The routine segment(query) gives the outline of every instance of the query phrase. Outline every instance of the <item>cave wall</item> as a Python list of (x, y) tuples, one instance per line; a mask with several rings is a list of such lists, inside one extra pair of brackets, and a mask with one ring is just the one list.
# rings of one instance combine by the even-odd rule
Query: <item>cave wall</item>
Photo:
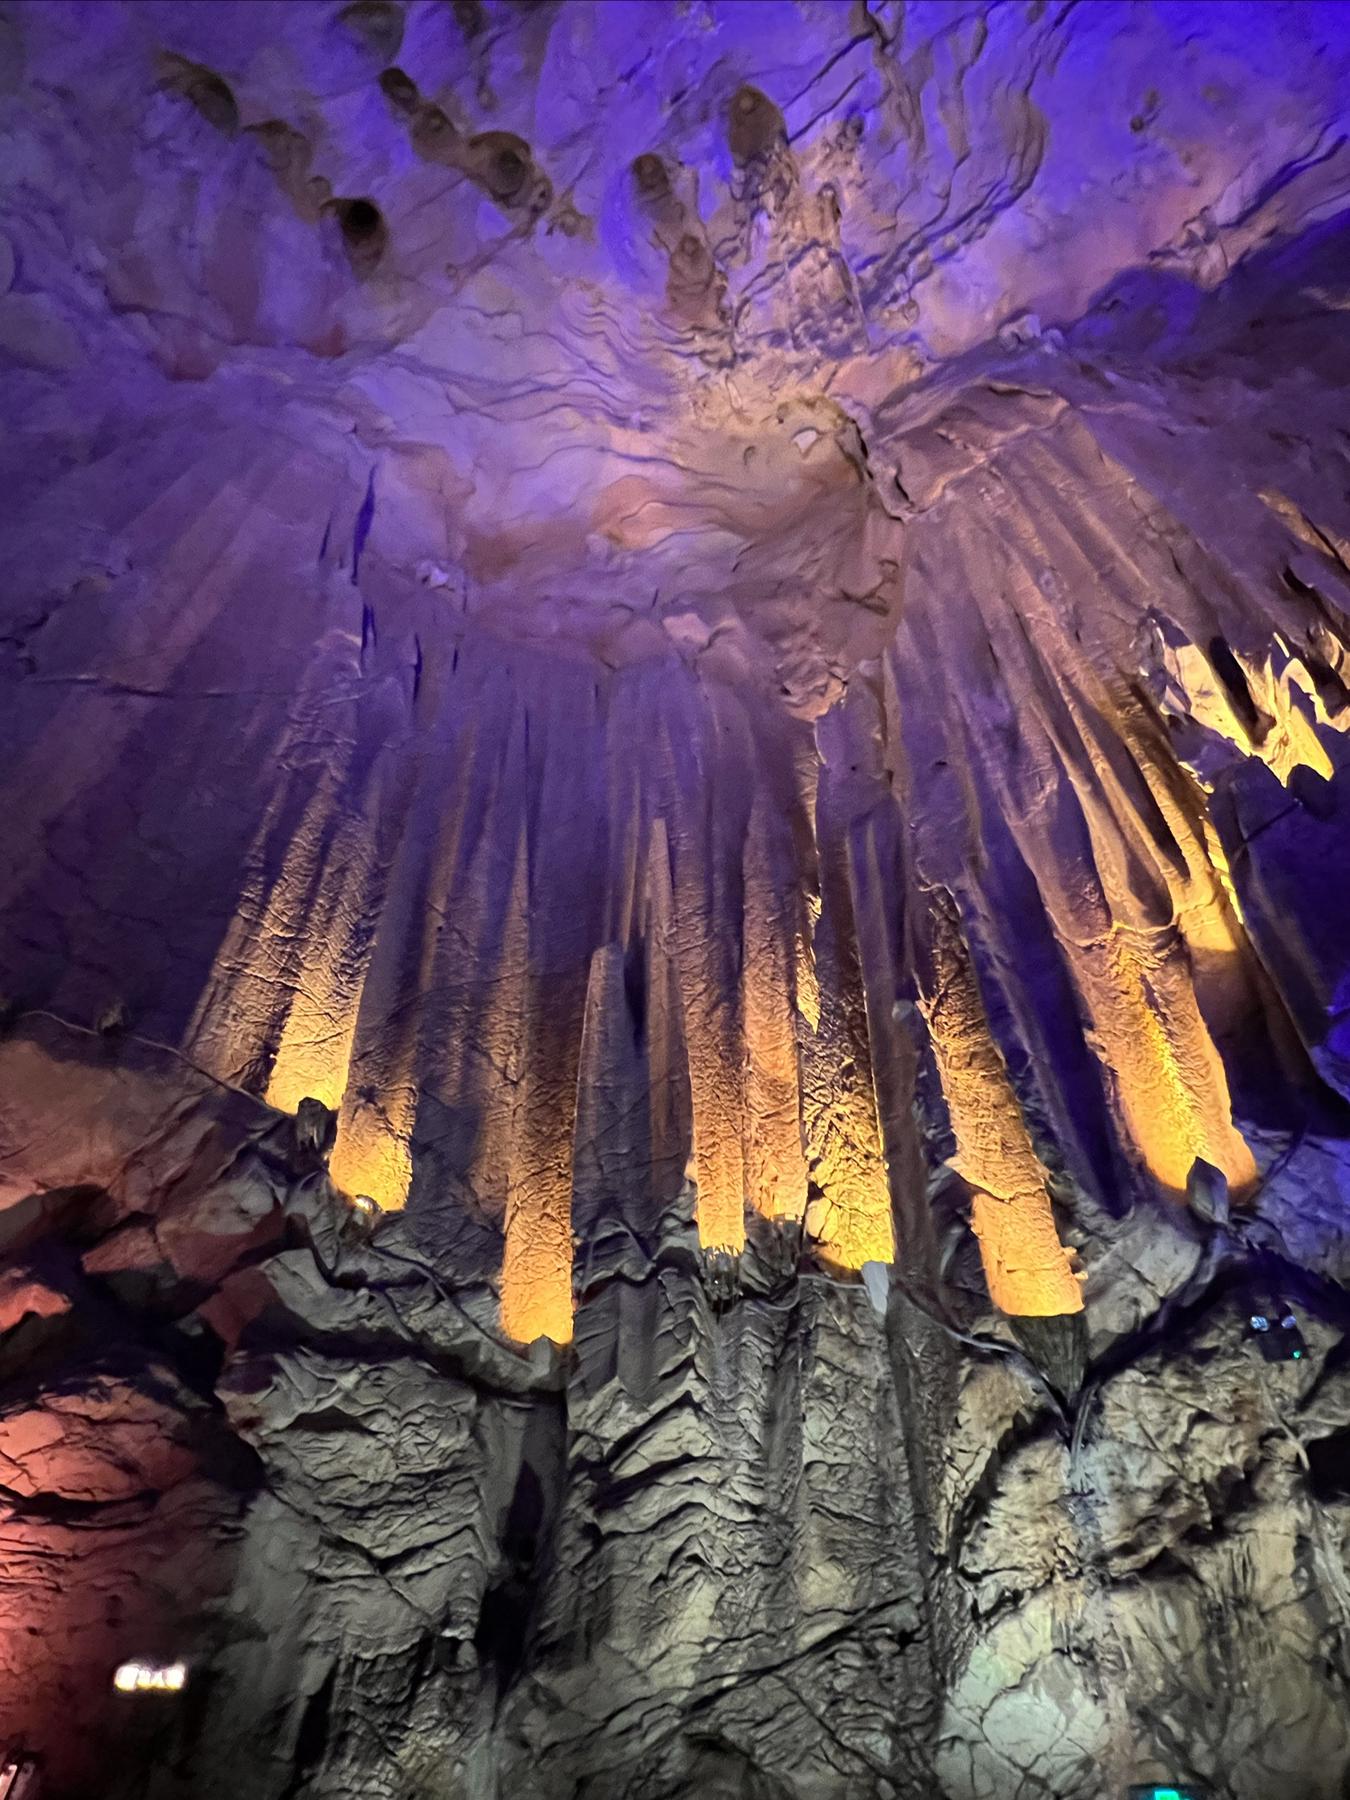
[[(586, 4), (39, 0), (0, 13), (0, 340), (7, 390), (0, 708), (0, 1747), (40, 1757), (44, 1795), (406, 1800), (1099, 1796), (1166, 1779), (1239, 1799), (1348, 1792), (1350, 1157), (1350, 556), (1345, 13), (1335, 5)], [(187, 1663), (181, 1693), (123, 1694), (112, 1677), (126, 1660)], [(1298, 1321), (1273, 1361), (1251, 1315)]]

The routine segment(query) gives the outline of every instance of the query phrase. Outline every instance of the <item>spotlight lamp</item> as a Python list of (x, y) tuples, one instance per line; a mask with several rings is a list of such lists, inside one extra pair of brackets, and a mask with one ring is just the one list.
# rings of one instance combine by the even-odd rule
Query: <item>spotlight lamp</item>
[[(181, 1661), (168, 1664), (128, 1661), (118, 1666), (113, 1676), (113, 1685), (117, 1692), (127, 1694), (152, 1692), (165, 1693), (180, 1693), (187, 1684), (187, 1665)], [(4, 1800), (3, 1790), (0, 1790), (0, 1800)]]
[(0, 1800), (38, 1800), (40, 1781), (38, 1767), (35, 1760), (21, 1751), (12, 1750), (0, 1750)]
[(341, 1198), (345, 1211), (344, 1235), (350, 1240), (365, 1240), (372, 1233), (381, 1215), (381, 1209), (373, 1198), (364, 1194), (342, 1194)]
[(1307, 1345), (1296, 1316), (1285, 1303), (1277, 1301), (1267, 1308), (1253, 1307), (1247, 1321), (1249, 1334), (1258, 1346), (1264, 1359), (1269, 1362), (1302, 1361), (1307, 1357)]

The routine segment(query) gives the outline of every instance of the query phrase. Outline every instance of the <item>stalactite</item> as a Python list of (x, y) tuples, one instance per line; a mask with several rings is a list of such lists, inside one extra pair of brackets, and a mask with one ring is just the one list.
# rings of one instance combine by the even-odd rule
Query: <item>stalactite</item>
[(586, 989), (577, 1082), (575, 1142), (572, 1170), (574, 1236), (583, 1242), (593, 1240), (614, 1217), (645, 1239), (655, 1220), (655, 1173), (647, 1127), (652, 1097), (636, 1019), (629, 1004), (627, 974), (630, 959), (623, 944), (611, 942), (597, 948), (591, 958)]
[(531, 983), (522, 1038), (523, 1057), (511, 1154), (501, 1286), (501, 1323), (507, 1335), (523, 1343), (545, 1336), (562, 1345), (572, 1337), (572, 1203), (574, 1135), (581, 1021), (577, 995), (544, 983)]
[(426, 1011), (442, 977), (445, 962), (463, 955), (463, 939), (444, 930), (456, 859), (463, 854), (477, 735), (471, 726), (459, 742), (464, 761), (457, 782), (448, 789), (439, 770), (435, 734), (410, 759), (397, 800), (406, 817), (357, 1017), (348, 1084), (339, 1113), (337, 1141), (329, 1164), (334, 1181), (348, 1193), (366, 1195), (387, 1211), (401, 1208), (407, 1201), (413, 1174), (411, 1147), (425, 1071)]
[(800, 1073), (791, 999), (791, 942), (772, 859), (765, 797), (761, 793), (752, 808), (744, 852), (744, 946), (742, 955), (743, 1007), (746, 1054), (747, 1187), (751, 1206), (764, 1217), (804, 1220), (808, 1178), (802, 1151)]
[(1067, 725), (1055, 735), (1065, 779), (1078, 794), (1090, 855), (1083, 858), (1076, 883), (1065, 879), (1063, 861), (1041, 860), (1046, 895), (1059, 927), (1130, 1138), (1160, 1185), (1176, 1197), (1184, 1193), (1190, 1168), (1198, 1157), (1222, 1170), (1236, 1194), (1247, 1192), (1257, 1178), (1254, 1158), (1233, 1123), (1226, 1071), (1197, 1002), (1193, 971), (1178, 921), (1188, 895), (1177, 857), (1159, 855), (1152, 839), (1136, 824), (1140, 809), (1118, 785), (1108, 759), (1091, 744), (1069, 680), (1060, 682)]
[(339, 756), (315, 753), (320, 709), (331, 708), (331, 686), (351, 683), (354, 647), (347, 634), (338, 634), (320, 647), (277, 750), (280, 780), (247, 856), (239, 902), (187, 1037), (199, 1056), (222, 1075), (252, 1074), (265, 1080), (268, 1102), (290, 1112), (308, 1095), (332, 1110), (342, 1099), (371, 930), (375, 874), (372, 854), (383, 796), (350, 741)]
[[(1005, 700), (972, 687), (960, 696), (968, 758), (1003, 808), (1051, 919), (1126, 1139), (1162, 1188), (1179, 1197), (1197, 1157), (1222, 1169), (1237, 1193), (1250, 1189), (1257, 1172), (1251, 1153), (1232, 1123), (1230, 1094), (1223, 1064), (1199, 1008), (1178, 914), (1188, 897), (1181, 852), (1171, 839), (1162, 847), (1140, 820), (1151, 804), (1145, 787), (1108, 741), (1109, 700), (1100, 691), (1095, 709), (1080, 690), (1096, 677), (1073, 666), (1083, 655), (1061, 618), (1058, 604), (1030, 574), (1042, 545), (1022, 487), (1015, 483), (1005, 506), (1020, 560), (1008, 574), (1018, 606), (986, 592), (979, 597), (991, 662), (1029, 700), (1014, 718)], [(987, 729), (991, 713), (1001, 721), (997, 739)], [(1057, 596), (1064, 578), (1057, 572), (1048, 585)], [(1064, 547), (1061, 567), (1078, 554)], [(1058, 525), (1050, 543), (1060, 553)]]
[(908, 1027), (905, 994), (913, 982), (905, 955), (907, 934), (901, 899), (905, 890), (903, 873), (894, 854), (898, 820), (888, 797), (884, 810), (874, 810), (854, 825), (850, 842), (850, 893), (858, 930), (860, 963), (864, 986), (869, 1047), (895, 1224), (895, 1254), (909, 1278), (921, 1282), (932, 1273), (935, 1243), (921, 1143), (914, 1113), (920, 1061), (914, 1034)]
[(395, 796), (397, 754), (385, 752), (361, 785), (359, 778), (339, 780), (325, 771), (290, 846), (263, 920), (251, 934), (246, 966), (252, 979), (260, 979), (259, 946), (273, 939), (283, 945), (290, 966), (279, 984), (288, 1001), (265, 1092), (268, 1103), (291, 1113), (307, 1095), (336, 1111), (346, 1091), (362, 987), (378, 927), (388, 872), (403, 820), (403, 809)]
[(1033, 1147), (1005, 1065), (991, 1036), (972, 966), (950, 900), (937, 895), (928, 912), (927, 970), (920, 983), (920, 1006), (928, 1026), (957, 1145), (954, 1165), (971, 1187), (972, 1221), (991, 1298), (1007, 1314), (1023, 1317), (1052, 1317), (1080, 1312), (1083, 1294), (1058, 1237), (1041, 1165)]
[(837, 812), (826, 768), (816, 803), (822, 907), (814, 938), (814, 961), (820, 984), (821, 1011), (818, 1028), (803, 1034), (803, 1128), (811, 1179), (821, 1192), (808, 1210), (807, 1227), (826, 1258), (840, 1268), (859, 1270), (868, 1261), (890, 1263), (894, 1254), (894, 1233), (869, 1050), (867, 1012), (850, 891), (845, 819)]
[(1333, 776), (1333, 764), (1318, 735), (1319, 729), (1350, 731), (1350, 699), (1342, 687), (1328, 699), (1303, 658), (1276, 632), (1260, 654), (1246, 653), (1217, 641), (1208, 653), (1167, 621), (1155, 618), (1145, 641), (1145, 673), (1165, 713), (1215, 735), (1244, 756), (1258, 757), (1287, 788), (1296, 769), (1306, 769), (1327, 781)]
[(641, 938), (643, 958), (644, 1036), (648, 1079), (648, 1120), (651, 1177), (658, 1199), (664, 1201), (692, 1170), (692, 1114), (689, 1067), (683, 1025), (679, 971), (676, 959), (675, 903), (671, 882), (669, 845), (664, 821), (658, 818), (652, 822), (647, 848), (641, 906)]
[(737, 1252), (744, 1246), (746, 1188), (742, 1032), (740, 982), (733, 967), (738, 958), (740, 933), (727, 937), (735, 898), (726, 891), (729, 871), (719, 865), (705, 793), (696, 790), (689, 815), (674, 824), (670, 846), (673, 863), (674, 931), (685, 1044), (688, 1058), (699, 1237), (705, 1248)]
[(1256, 1177), (1255, 1162), (1231, 1120), (1231, 1104), (1225, 1070), (1196, 1002), (1193, 977), (1166, 882), (1141, 857), (1141, 846), (1131, 845), (1097, 781), (1072, 762), (1067, 747), (1061, 753), (1066, 786), (1080, 795), (1079, 807), (1066, 797), (1057, 807), (1058, 837), (1043, 835), (1025, 807), (1023, 840), (1070, 967), (1126, 1132), (1155, 1179), (1174, 1196), (1184, 1193), (1189, 1170), (1198, 1157), (1223, 1170), (1237, 1193), (1248, 1189)]

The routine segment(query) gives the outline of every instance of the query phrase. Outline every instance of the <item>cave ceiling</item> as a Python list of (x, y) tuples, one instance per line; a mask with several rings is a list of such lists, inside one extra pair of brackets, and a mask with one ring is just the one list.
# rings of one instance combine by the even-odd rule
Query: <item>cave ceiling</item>
[[(206, 463), (212, 481), (260, 482), (311, 531), (314, 562), (352, 567), (357, 539), (386, 607), (419, 582), (439, 593), (443, 615), (522, 639), (579, 645), (615, 667), (674, 645), (730, 673), (780, 673), (796, 708), (812, 715), (836, 699), (853, 666), (878, 654), (901, 611), (910, 523), (934, 510), (958, 473), (968, 506), (987, 511), (973, 476), (1007, 437), (1042, 431), (1067, 403), (1110, 456), (1135, 419), (1186, 404), (1132, 364), (1224, 333), (1202, 304), (1237, 264), (1336, 211), (1345, 190), (1345, 41), (1335, 7), (746, 4), (303, 6), (142, 4), (19, 8), (11, 18), (15, 122), (30, 133), (9, 168), (22, 219), (12, 238), (3, 336), (22, 366), (10, 403), (33, 422), (10, 482), (39, 515), (78, 504), (88, 532), (117, 505), (108, 486), (162, 493)], [(970, 385), (989, 415), (933, 424), (952, 392)], [(1175, 478), (1156, 465), (1134, 473), (1150, 494)]]

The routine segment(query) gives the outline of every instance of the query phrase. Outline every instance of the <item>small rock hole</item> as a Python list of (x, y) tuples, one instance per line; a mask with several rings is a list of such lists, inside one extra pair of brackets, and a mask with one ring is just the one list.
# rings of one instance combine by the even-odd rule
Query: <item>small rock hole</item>
[(379, 83), (382, 91), (391, 104), (401, 111), (410, 112), (418, 105), (419, 93), (416, 83), (400, 68), (391, 66), (381, 72)]
[(495, 184), (501, 193), (515, 193), (524, 181), (527, 171), (527, 165), (518, 153), (508, 148), (499, 152), (495, 158), (494, 167)]
[(1309, 1467), (1309, 1485), (1315, 1498), (1323, 1503), (1350, 1498), (1350, 1426), (1324, 1437), (1308, 1441), (1305, 1446)]
[(1216, 673), (1222, 681), (1236, 712), (1249, 732), (1258, 735), (1261, 724), (1261, 716), (1254, 700), (1244, 671), (1224, 638), (1216, 636), (1210, 640), (1208, 648), (1209, 659)]
[(377, 206), (369, 198), (358, 198), (346, 202), (342, 207), (340, 213), (342, 228), (347, 238), (354, 243), (365, 243), (379, 234), (383, 225), (383, 218)]
[(654, 153), (645, 153), (636, 158), (632, 166), (634, 178), (640, 192), (650, 198), (662, 197), (671, 191), (669, 177), (662, 159)]

